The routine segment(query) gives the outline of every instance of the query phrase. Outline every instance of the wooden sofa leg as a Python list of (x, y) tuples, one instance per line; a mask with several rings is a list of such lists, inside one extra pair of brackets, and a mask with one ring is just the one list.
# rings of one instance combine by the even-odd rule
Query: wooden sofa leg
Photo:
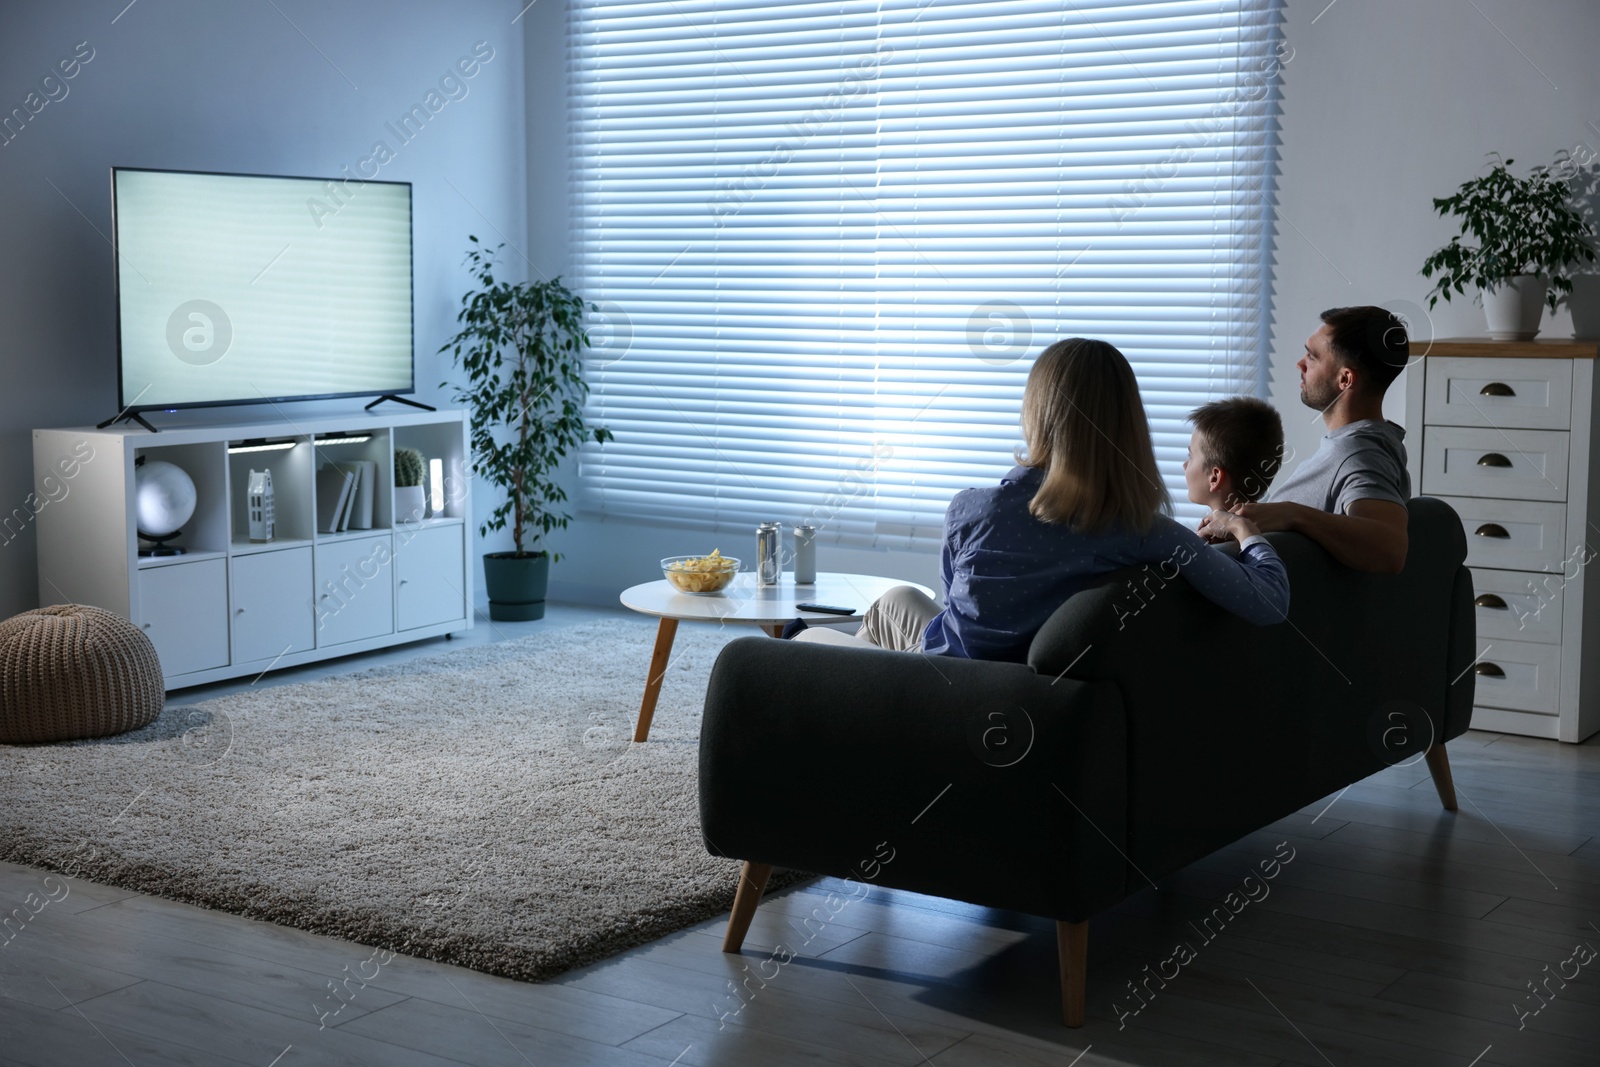
[(772, 871), (772, 865), (747, 861), (743, 867), (734, 903), (722, 948), (724, 953), (737, 953), (741, 951), (744, 940)]
[(1085, 1014), (1087, 941), (1088, 921), (1076, 922), (1057, 921), (1057, 928), (1061, 981), (1063, 1017), (1066, 1027), (1077, 1028), (1083, 1025)]
[(1457, 803), (1450, 766), (1445, 746), (1441, 743), (1431, 746), (1425, 756), (1433, 781), (1444, 808), (1450, 811), (1457, 811)]

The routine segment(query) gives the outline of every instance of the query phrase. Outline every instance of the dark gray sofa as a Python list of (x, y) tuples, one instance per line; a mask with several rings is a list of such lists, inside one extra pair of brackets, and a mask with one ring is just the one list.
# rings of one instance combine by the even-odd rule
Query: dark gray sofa
[(738, 952), (773, 865), (1047, 916), (1058, 920), (1065, 1022), (1082, 1025), (1088, 918), (1204, 855), (1396, 762), (1425, 755), (1444, 805), (1456, 807), (1444, 743), (1468, 728), (1473, 698), (1475, 623), (1463, 528), (1454, 511), (1435, 499), (1410, 501), (1408, 562), (1398, 576), (1349, 571), (1299, 534), (1268, 535), (1291, 574), (1291, 607), (1287, 622), (1263, 628), (1246, 624), (1153, 567), (1122, 570), (1063, 604), (1036, 636), (1026, 666), (749, 637), (730, 642), (716, 661), (708, 687), (700, 747), (700, 811), (708, 850), (746, 863), (723, 951)]

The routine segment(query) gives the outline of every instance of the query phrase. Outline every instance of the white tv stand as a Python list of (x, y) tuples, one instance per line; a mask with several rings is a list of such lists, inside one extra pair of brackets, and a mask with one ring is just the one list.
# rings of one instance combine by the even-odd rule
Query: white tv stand
[[(460, 411), (372, 412), (181, 426), (152, 433), (140, 428), (34, 430), (33, 438), (40, 602), (97, 605), (133, 620), (152, 638), (170, 690), (461, 631), (472, 627), (473, 579), (466, 425)], [(175, 463), (194, 480), (198, 498), (194, 516), (172, 542), (187, 549), (180, 556), (140, 557), (135, 521), (134, 464), (138, 456)], [(373, 460), (378, 470), (372, 528), (336, 533), (318, 531), (315, 473), (326, 462)], [(421, 517), (396, 516), (393, 491), (394, 449), (410, 447), (444, 465), (440, 486), (424, 486), (431, 505)], [(250, 469), (272, 471), (277, 537), (267, 544), (249, 541), (245, 489)], [(236, 452), (232, 449), (256, 440), (292, 445), (281, 451)]]

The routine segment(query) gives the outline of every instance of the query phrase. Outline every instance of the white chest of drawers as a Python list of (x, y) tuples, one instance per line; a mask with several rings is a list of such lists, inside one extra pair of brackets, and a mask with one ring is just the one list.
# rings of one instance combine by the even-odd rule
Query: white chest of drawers
[(1461, 515), (1468, 545), (1467, 565), (1473, 573), (1478, 643), (1476, 695), (1472, 724), (1475, 728), (1577, 742), (1600, 730), (1600, 589), (1588, 596), (1589, 564), (1600, 555), (1600, 441), (1594, 431), (1597, 342), (1560, 340), (1509, 342), (1463, 339), (1437, 341), (1406, 371), (1409, 466), (1415, 493), (1443, 498)]

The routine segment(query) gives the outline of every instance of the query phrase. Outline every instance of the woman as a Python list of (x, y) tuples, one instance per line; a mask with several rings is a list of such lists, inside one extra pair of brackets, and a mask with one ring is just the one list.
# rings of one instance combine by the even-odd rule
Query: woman
[(891, 590), (869, 608), (857, 637), (817, 628), (803, 629), (795, 639), (918, 651), (971, 658), (1025, 662), (1033, 636), (1064, 601), (1105, 573), (1140, 563), (1159, 564), (1163, 579), (1178, 571), (1205, 597), (1258, 626), (1283, 620), (1290, 602), (1287, 575), (1280, 558), (1251, 522), (1235, 514), (1212, 512), (1211, 527), (1241, 543), (1237, 560), (1212, 549), (1169, 516), (1170, 500), (1156, 468), (1148, 424), (1132, 368), (1116, 347), (1099, 340), (1076, 338), (1053, 343), (1037, 357), (1026, 384), (1021, 419), (1026, 451), (997, 487), (958, 492), (947, 510), (942, 562), (945, 608), (908, 585)]

